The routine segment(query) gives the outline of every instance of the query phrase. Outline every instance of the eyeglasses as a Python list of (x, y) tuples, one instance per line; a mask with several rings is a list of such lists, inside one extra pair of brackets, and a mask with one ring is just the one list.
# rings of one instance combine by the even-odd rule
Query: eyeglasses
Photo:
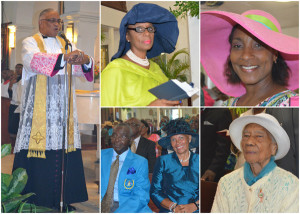
[(45, 20), (53, 24), (54, 23), (63, 24), (63, 21), (60, 19), (42, 19), (40, 20)]
[(156, 32), (156, 28), (152, 26), (153, 27), (147, 27), (147, 28), (142, 27), (130, 28), (126, 28), (129, 30), (133, 30), (137, 32), (137, 33), (141, 33), (145, 32), (146, 28), (149, 33), (155, 33)]

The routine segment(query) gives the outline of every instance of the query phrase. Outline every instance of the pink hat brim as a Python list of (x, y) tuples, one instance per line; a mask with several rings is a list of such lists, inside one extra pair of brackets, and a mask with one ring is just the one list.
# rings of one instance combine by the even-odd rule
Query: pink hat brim
[(224, 73), (227, 61), (230, 51), (230, 45), (228, 39), (232, 29), (236, 24), (240, 25), (261, 41), (279, 52), (285, 60), (290, 69), (290, 77), (288, 83), (288, 89), (293, 90), (297, 89), (299, 86), (299, 39), (270, 30), (262, 24), (242, 15), (221, 11), (209, 11), (201, 13), (201, 62), (206, 72), (215, 85), (224, 93), (230, 96), (238, 97), (246, 93), (245, 87), (241, 84), (231, 84), (227, 82), (227, 79)]

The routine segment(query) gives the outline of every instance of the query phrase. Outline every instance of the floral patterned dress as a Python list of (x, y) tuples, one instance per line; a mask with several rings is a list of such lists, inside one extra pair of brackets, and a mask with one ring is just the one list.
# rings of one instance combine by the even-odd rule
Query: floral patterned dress
[[(265, 99), (265, 100), (255, 106), (276, 106), (280, 107), (289, 106), (299, 106), (299, 102), (297, 102), (299, 98), (298, 94), (290, 90), (286, 90), (284, 91), (279, 93)], [(233, 98), (230, 98), (223, 103), (223, 106), (236, 106), (237, 103), (240, 98), (241, 97), (234, 98), (236, 97), (231, 97)], [(296, 104), (294, 104), (293, 100), (296, 101)]]

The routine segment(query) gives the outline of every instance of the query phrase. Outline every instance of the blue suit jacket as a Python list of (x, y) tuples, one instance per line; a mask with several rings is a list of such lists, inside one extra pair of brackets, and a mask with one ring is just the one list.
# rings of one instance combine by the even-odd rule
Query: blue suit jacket
[(195, 202), (199, 200), (199, 155), (192, 152), (190, 158), (189, 162), (189, 166), (183, 167), (180, 162), (175, 152), (167, 155), (163, 155), (158, 158), (156, 162), (153, 174), (151, 187), (150, 191), (152, 200), (155, 204), (160, 210), (160, 212), (168, 212), (170, 211), (160, 206), (161, 202), (166, 198), (178, 204), (187, 204)]
[[(148, 174), (148, 163), (146, 159), (140, 156), (133, 153), (129, 150), (122, 167), (119, 176), (118, 181), (119, 203), (119, 208), (114, 212), (119, 213), (139, 213), (137, 212), (146, 213), (150, 213), (152, 212), (148, 205), (150, 198), (150, 184)], [(110, 169), (112, 162), (113, 148), (101, 150), (101, 202), (106, 192), (109, 180), (110, 173)]]

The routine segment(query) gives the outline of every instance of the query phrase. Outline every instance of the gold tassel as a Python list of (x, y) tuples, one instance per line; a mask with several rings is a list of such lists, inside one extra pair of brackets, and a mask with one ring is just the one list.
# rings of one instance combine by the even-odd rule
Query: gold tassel
[(41, 158), (46, 159), (45, 152), (45, 151), (30, 150), (29, 149), (27, 156), (27, 158), (31, 158), (32, 157), (37, 158)]
[(69, 146), (67, 150), (66, 149), (66, 153), (71, 152), (77, 151), (75, 150), (77, 149), (73, 147), (75, 146)]

